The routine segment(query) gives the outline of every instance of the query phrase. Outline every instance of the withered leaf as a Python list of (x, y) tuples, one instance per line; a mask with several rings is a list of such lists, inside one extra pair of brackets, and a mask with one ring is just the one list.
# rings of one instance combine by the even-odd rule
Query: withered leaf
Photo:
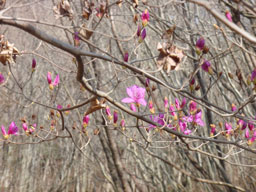
[(92, 12), (92, 11), (94, 4), (95, 3), (88, 1), (90, 0), (85, 0), (84, 3), (83, 12), (82, 16), (86, 19), (88, 20)]
[(87, 29), (85, 24), (84, 23), (81, 27), (81, 30), (79, 32), (81, 36), (87, 40), (89, 40), (93, 33), (94, 32)]
[(183, 51), (179, 49), (175, 46), (170, 44), (171, 43), (158, 43), (157, 48), (160, 53), (157, 59), (157, 66), (158, 68), (162, 68), (168, 73), (172, 70), (176, 69), (177, 65), (181, 62), (184, 55)]
[(103, 98), (99, 101), (97, 98), (93, 100), (92, 100), (91, 104), (89, 108), (85, 113), (84, 116), (85, 116), (96, 111), (101, 109), (106, 108), (106, 103), (105, 105), (106, 100)]
[(70, 18), (71, 20), (73, 17), (73, 11), (68, 1), (69, 0), (61, 0), (61, 2), (60, 2), (55, 6), (53, 7), (53, 11), (54, 9), (56, 19), (59, 19), (61, 17), (65, 17), (65, 16)]
[(15, 45), (8, 42), (8, 41), (4, 39), (4, 35), (1, 35), (0, 38), (0, 62), (4, 65), (6, 65), (7, 62), (11, 64), (11, 63), (15, 63), (16, 57), (16, 55), (20, 55), (20, 54), (17, 48), (13, 46)]

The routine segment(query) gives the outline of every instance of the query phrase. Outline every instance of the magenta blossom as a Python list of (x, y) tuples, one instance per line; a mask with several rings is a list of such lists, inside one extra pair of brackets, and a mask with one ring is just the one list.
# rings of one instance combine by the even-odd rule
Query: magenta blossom
[(123, 58), (125, 62), (128, 62), (129, 56), (128, 52), (125, 52)]
[(52, 84), (51, 72), (48, 72), (47, 76), (47, 80), (49, 85), (49, 87), (52, 91), (53, 90), (55, 85), (56, 87), (59, 83), (59, 74), (57, 74), (57, 75), (53, 83)]
[(211, 63), (209, 61), (205, 60), (202, 66), (202, 69), (207, 72), (211, 75), (213, 74), (213, 71), (211, 67)]
[(36, 61), (34, 57), (32, 60), (32, 71), (34, 71), (36, 66)]
[(251, 75), (251, 82), (252, 80), (255, 85), (256, 83), (256, 69), (254, 69)]
[(145, 88), (140, 87), (136, 85), (134, 85), (132, 86), (127, 88), (126, 91), (129, 97), (122, 99), (122, 102), (125, 103), (136, 103), (137, 106), (141, 105), (139, 104), (146, 106), (147, 104), (146, 100), (144, 99), (146, 90), (145, 89)]
[(231, 108), (231, 109), (233, 112), (237, 110), (237, 106), (236, 108), (235, 104), (232, 103)]
[(194, 115), (184, 116), (183, 119), (185, 121), (191, 123), (191, 122), (196, 125), (203, 126), (205, 125), (202, 119), (202, 111), (200, 111)]
[(141, 33), (139, 39), (139, 43), (142, 43), (146, 36), (146, 29), (144, 28)]
[(5, 139), (8, 139), (9, 135), (17, 135), (18, 131), (18, 128), (14, 122), (12, 122), (9, 127), (7, 134), (5, 128), (2, 124), (1, 130), (3, 135)]
[(1, 72), (0, 73), (0, 86), (3, 82), (4, 84), (5, 79)]
[(178, 99), (176, 97), (175, 100), (175, 105), (177, 110), (180, 110), (181, 109), (185, 106), (186, 102), (186, 98), (183, 98), (181, 104), (180, 104)]
[(90, 119), (89, 115), (87, 115), (83, 117), (83, 127), (86, 128), (88, 124)]
[(232, 22), (232, 16), (230, 12), (228, 11), (226, 11), (225, 14), (226, 18), (231, 22)]
[(210, 135), (211, 137), (214, 136), (216, 130), (216, 126), (213, 124), (210, 125), (211, 129)]
[(142, 14), (141, 16), (142, 22), (143, 27), (145, 27), (148, 23), (150, 15), (149, 14), (148, 10), (146, 9)]
[(229, 135), (232, 133), (232, 125), (231, 124), (226, 122), (225, 125), (226, 134)]
[[(165, 124), (164, 118), (164, 114), (160, 114), (155, 116), (150, 115), (150, 119), (155, 122), (161, 125), (162, 126), (166, 125)], [(155, 127), (157, 126), (150, 124), (148, 129), (149, 131), (153, 129), (153, 128), (157, 128)]]
[(125, 126), (125, 120), (123, 118), (120, 123), (120, 125), (124, 130)]
[(113, 122), (115, 126), (117, 125), (118, 117), (118, 112), (116, 111), (114, 111), (113, 116)]
[(196, 44), (196, 48), (198, 48), (201, 52), (203, 50), (205, 45), (205, 41), (203, 37), (201, 37), (197, 40)]
[(106, 106), (105, 110), (108, 118), (110, 120), (113, 118), (111, 114), (111, 112), (109, 106)]
[(177, 120), (177, 116), (175, 112), (175, 109), (173, 105), (170, 105), (169, 110), (170, 115), (172, 115), (173, 116), (175, 120)]
[(189, 104), (189, 110), (190, 114), (194, 114), (197, 110), (197, 103), (195, 101), (191, 101)]
[(247, 128), (245, 131), (245, 138), (249, 139), (248, 138), (250, 137), (249, 133), (249, 129)]

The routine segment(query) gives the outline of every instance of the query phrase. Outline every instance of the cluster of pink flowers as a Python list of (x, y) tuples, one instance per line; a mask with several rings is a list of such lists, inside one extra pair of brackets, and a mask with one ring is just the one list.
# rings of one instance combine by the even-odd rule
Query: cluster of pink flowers
[(129, 97), (127, 97), (123, 99), (122, 100), (123, 103), (131, 103), (130, 106), (131, 110), (135, 112), (136, 112), (136, 107), (139, 107), (141, 105), (146, 106), (147, 104), (145, 97), (146, 89), (138, 86), (137, 85), (133, 85), (133, 86), (127, 88), (126, 91)]
[[(162, 126), (166, 126), (175, 130), (179, 130), (183, 133), (186, 134), (190, 134), (192, 130), (188, 129), (188, 125), (189, 123), (195, 126), (195, 125), (204, 126), (204, 123), (202, 119), (202, 112), (199, 108), (198, 110), (195, 101), (191, 101), (189, 105), (189, 114), (185, 116), (182, 110), (186, 107), (186, 101), (185, 97), (180, 103), (176, 97), (175, 101), (175, 105), (171, 104), (169, 106), (169, 102), (167, 97), (165, 97), (164, 100), (164, 106), (166, 114), (162, 113), (158, 114), (155, 115), (155, 110), (152, 101), (149, 101), (148, 105), (150, 112), (154, 115), (150, 115), (150, 119), (155, 122)], [(140, 107), (140, 105), (146, 106), (147, 104), (145, 97), (146, 89), (135, 85), (132, 86), (127, 88), (126, 91), (129, 97), (123, 98), (122, 101), (124, 103), (129, 103), (130, 105), (131, 111), (132, 109), (135, 113), (137, 111), (136, 107)], [(149, 125), (148, 131), (149, 131), (157, 127), (154, 125)], [(169, 107), (169, 111), (170, 117), (166, 116), (168, 115), (168, 107)], [(167, 121), (168, 118), (170, 122), (165, 122)]]
[[(231, 122), (225, 122), (224, 127), (224, 131), (222, 131), (226, 134), (224, 134), (228, 139), (232, 136), (235, 135), (236, 138), (238, 134), (238, 133), (242, 134), (244, 138), (246, 138), (248, 142), (249, 146), (250, 145), (256, 140), (256, 130), (254, 125), (252, 121), (249, 121), (247, 122), (241, 119), (236, 118), (236, 124), (234, 127)], [(211, 136), (215, 136), (214, 135), (216, 131), (216, 126), (213, 124), (210, 125), (211, 129)], [(233, 112), (237, 110), (237, 108), (233, 103), (231, 106), (231, 109)], [(222, 128), (222, 123), (220, 123), (220, 128)], [(256, 117), (255, 118), (256, 120)]]
[(1, 130), (4, 138), (7, 139), (8, 139), (10, 135), (17, 135), (18, 131), (18, 127), (16, 126), (15, 122), (11, 122), (10, 126), (9, 127), (8, 132), (6, 132), (6, 130), (4, 126), (5, 125), (2, 125)]
[(146, 29), (145, 27), (147, 26), (150, 16), (148, 11), (147, 9), (142, 13), (141, 17), (142, 23), (142, 27), (139, 23), (137, 31), (137, 35), (139, 38), (139, 43), (143, 42), (143, 41), (146, 37)]
[(60, 78), (59, 80), (59, 74), (57, 74), (55, 79), (53, 83), (52, 81), (51, 74), (51, 72), (48, 72), (47, 75), (47, 79), (49, 86), (49, 87), (52, 91), (56, 85), (57, 86), (59, 83)]
[[(6, 130), (4, 126), (5, 125), (2, 125), (1, 130), (1, 131), (3, 135), (4, 139), (8, 139), (10, 136), (11, 135), (16, 135), (18, 134), (18, 130), (19, 130), (16, 124), (14, 123), (16, 122), (11, 122), (11, 123), (9, 127), (8, 132), (6, 132)], [(22, 125), (24, 132), (25, 130), (26, 135), (32, 134), (35, 130), (37, 126), (37, 124), (30, 125), (30, 128), (25, 121), (24, 121)]]

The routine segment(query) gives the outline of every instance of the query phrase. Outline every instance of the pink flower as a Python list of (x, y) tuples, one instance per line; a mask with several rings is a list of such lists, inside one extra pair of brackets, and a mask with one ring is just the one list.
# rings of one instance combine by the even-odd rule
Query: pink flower
[(118, 112), (116, 111), (114, 111), (113, 116), (114, 117), (113, 120), (114, 125), (116, 125), (116, 124), (118, 120)]
[(237, 106), (236, 108), (235, 104), (232, 103), (231, 108), (231, 109), (233, 112), (237, 110)]
[(226, 122), (225, 125), (226, 134), (229, 135), (232, 133), (232, 125)]
[(254, 129), (254, 124), (250, 121), (249, 120), (248, 127), (251, 131)]
[(182, 104), (180, 104), (178, 99), (176, 97), (175, 100), (175, 105), (177, 110), (179, 110), (183, 108), (185, 106), (186, 102), (186, 98), (183, 98), (182, 102), (180, 103)]
[(194, 121), (193, 122), (198, 125), (203, 126), (205, 125), (202, 119), (202, 111), (201, 111), (197, 113), (196, 113), (194, 117)]
[(146, 90), (144, 89), (146, 88), (138, 87), (137, 85), (133, 85), (133, 86), (127, 88), (126, 91), (129, 97), (122, 99), (122, 102), (125, 103), (135, 103), (139, 106), (140, 104), (146, 106), (147, 104), (146, 100), (144, 99)]
[(249, 136), (249, 131), (248, 127), (245, 131), (245, 138), (247, 138), (248, 139), (250, 135)]
[(194, 114), (197, 110), (197, 103), (195, 101), (191, 101), (189, 104), (189, 110), (190, 114)]
[(214, 136), (216, 130), (216, 126), (213, 124), (210, 125), (211, 129), (210, 135), (211, 137)]
[(187, 128), (187, 123), (183, 121), (179, 120), (179, 122), (178, 122), (181, 132), (184, 132)]
[(105, 111), (109, 120), (110, 120), (114, 117), (112, 117), (111, 112), (109, 106), (106, 106)]
[(139, 43), (142, 43), (143, 39), (144, 40), (146, 36), (146, 29), (144, 28), (141, 33), (139, 39)]
[(89, 115), (87, 115), (83, 117), (83, 127), (86, 128), (88, 124), (90, 119)]
[(36, 66), (36, 61), (34, 57), (32, 60), (32, 71), (34, 71)]
[(232, 17), (231, 13), (227, 10), (225, 13), (226, 18), (231, 22), (232, 22)]
[(30, 134), (35, 131), (35, 130), (37, 126), (37, 124), (35, 124), (31, 125), (31, 128), (29, 130), (29, 132)]
[(125, 52), (125, 53), (123, 58), (125, 62), (128, 62), (129, 55), (128, 52)]
[[(162, 126), (166, 125), (165, 124), (164, 119), (164, 114), (158, 114), (160, 115), (156, 115), (154, 116), (150, 115), (150, 119), (155, 122), (161, 125)], [(153, 128), (157, 128), (155, 127), (157, 126), (150, 124), (148, 129), (149, 131), (153, 129)]]
[(186, 135), (189, 135), (192, 131), (188, 129), (186, 129), (186, 131), (185, 129), (183, 133)]
[(142, 22), (143, 27), (145, 27), (147, 24), (149, 20), (149, 16), (150, 18), (148, 10), (146, 9), (142, 14), (141, 16)]
[(28, 132), (28, 128), (26, 123), (23, 123), (22, 126), (23, 126), (23, 130), (26, 132)]
[(58, 110), (62, 109), (62, 105), (57, 105), (57, 109), (60, 109)]
[(213, 71), (211, 67), (211, 63), (209, 61), (205, 60), (202, 66), (202, 69), (207, 72), (211, 75), (213, 74)]
[(57, 75), (53, 83), (52, 84), (51, 73), (49, 72), (48, 71), (47, 78), (49, 86), (49, 87), (52, 91), (55, 85), (56, 87), (59, 83), (59, 74), (57, 74)]
[(201, 52), (203, 50), (205, 45), (205, 41), (203, 37), (201, 37), (197, 40), (196, 44), (196, 48), (198, 48)]
[(5, 139), (8, 139), (9, 135), (17, 135), (18, 131), (18, 128), (14, 122), (12, 122), (9, 127), (8, 132), (7, 134), (5, 128), (2, 124), (1, 130), (3, 135)]
[(4, 84), (5, 79), (1, 72), (0, 73), (0, 86), (3, 82)]
[(170, 105), (169, 110), (169, 111), (172, 116), (176, 116), (175, 111), (175, 109), (173, 105)]
[(252, 80), (255, 85), (256, 83), (256, 69), (254, 69), (251, 75), (251, 82)]
[(182, 119), (187, 122), (191, 123), (191, 122), (195, 124), (196, 125), (203, 126), (205, 125), (202, 119), (202, 111), (200, 111), (194, 115), (184, 116)]
[(120, 123), (121, 126), (124, 130), (125, 126), (125, 120), (123, 118)]

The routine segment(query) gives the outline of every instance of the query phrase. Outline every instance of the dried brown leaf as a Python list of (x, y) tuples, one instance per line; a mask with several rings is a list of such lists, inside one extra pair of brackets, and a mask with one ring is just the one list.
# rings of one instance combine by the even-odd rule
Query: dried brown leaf
[(172, 70), (176, 69), (177, 71), (177, 65), (181, 62), (184, 55), (183, 51), (179, 49), (175, 46), (168, 43), (158, 43), (157, 48), (160, 53), (157, 59), (157, 66), (158, 68), (162, 68), (168, 73)]
[(57, 19), (61, 17), (65, 17), (65, 16), (70, 18), (71, 20), (73, 17), (73, 11), (68, 1), (69, 0), (62, 0), (62, 1), (57, 4), (57, 5), (53, 7), (53, 9), (55, 13), (55, 18)]
[(6, 65), (6, 63), (15, 63), (16, 57), (16, 55), (20, 55), (20, 54), (17, 48), (13, 46), (15, 45), (10, 43), (6, 40), (5, 40), (3, 35), (1, 35), (0, 38), (0, 62), (4, 65)]
[(101, 109), (106, 108), (106, 103), (105, 105), (106, 100), (105, 99), (101, 99), (100, 101), (97, 99), (96, 99), (92, 101), (90, 106), (88, 110), (85, 112), (84, 116), (85, 116), (96, 111)]
[(94, 32), (87, 29), (86, 28), (85, 24), (83, 24), (81, 30), (79, 32), (81, 36), (87, 40), (89, 40), (93, 33)]

